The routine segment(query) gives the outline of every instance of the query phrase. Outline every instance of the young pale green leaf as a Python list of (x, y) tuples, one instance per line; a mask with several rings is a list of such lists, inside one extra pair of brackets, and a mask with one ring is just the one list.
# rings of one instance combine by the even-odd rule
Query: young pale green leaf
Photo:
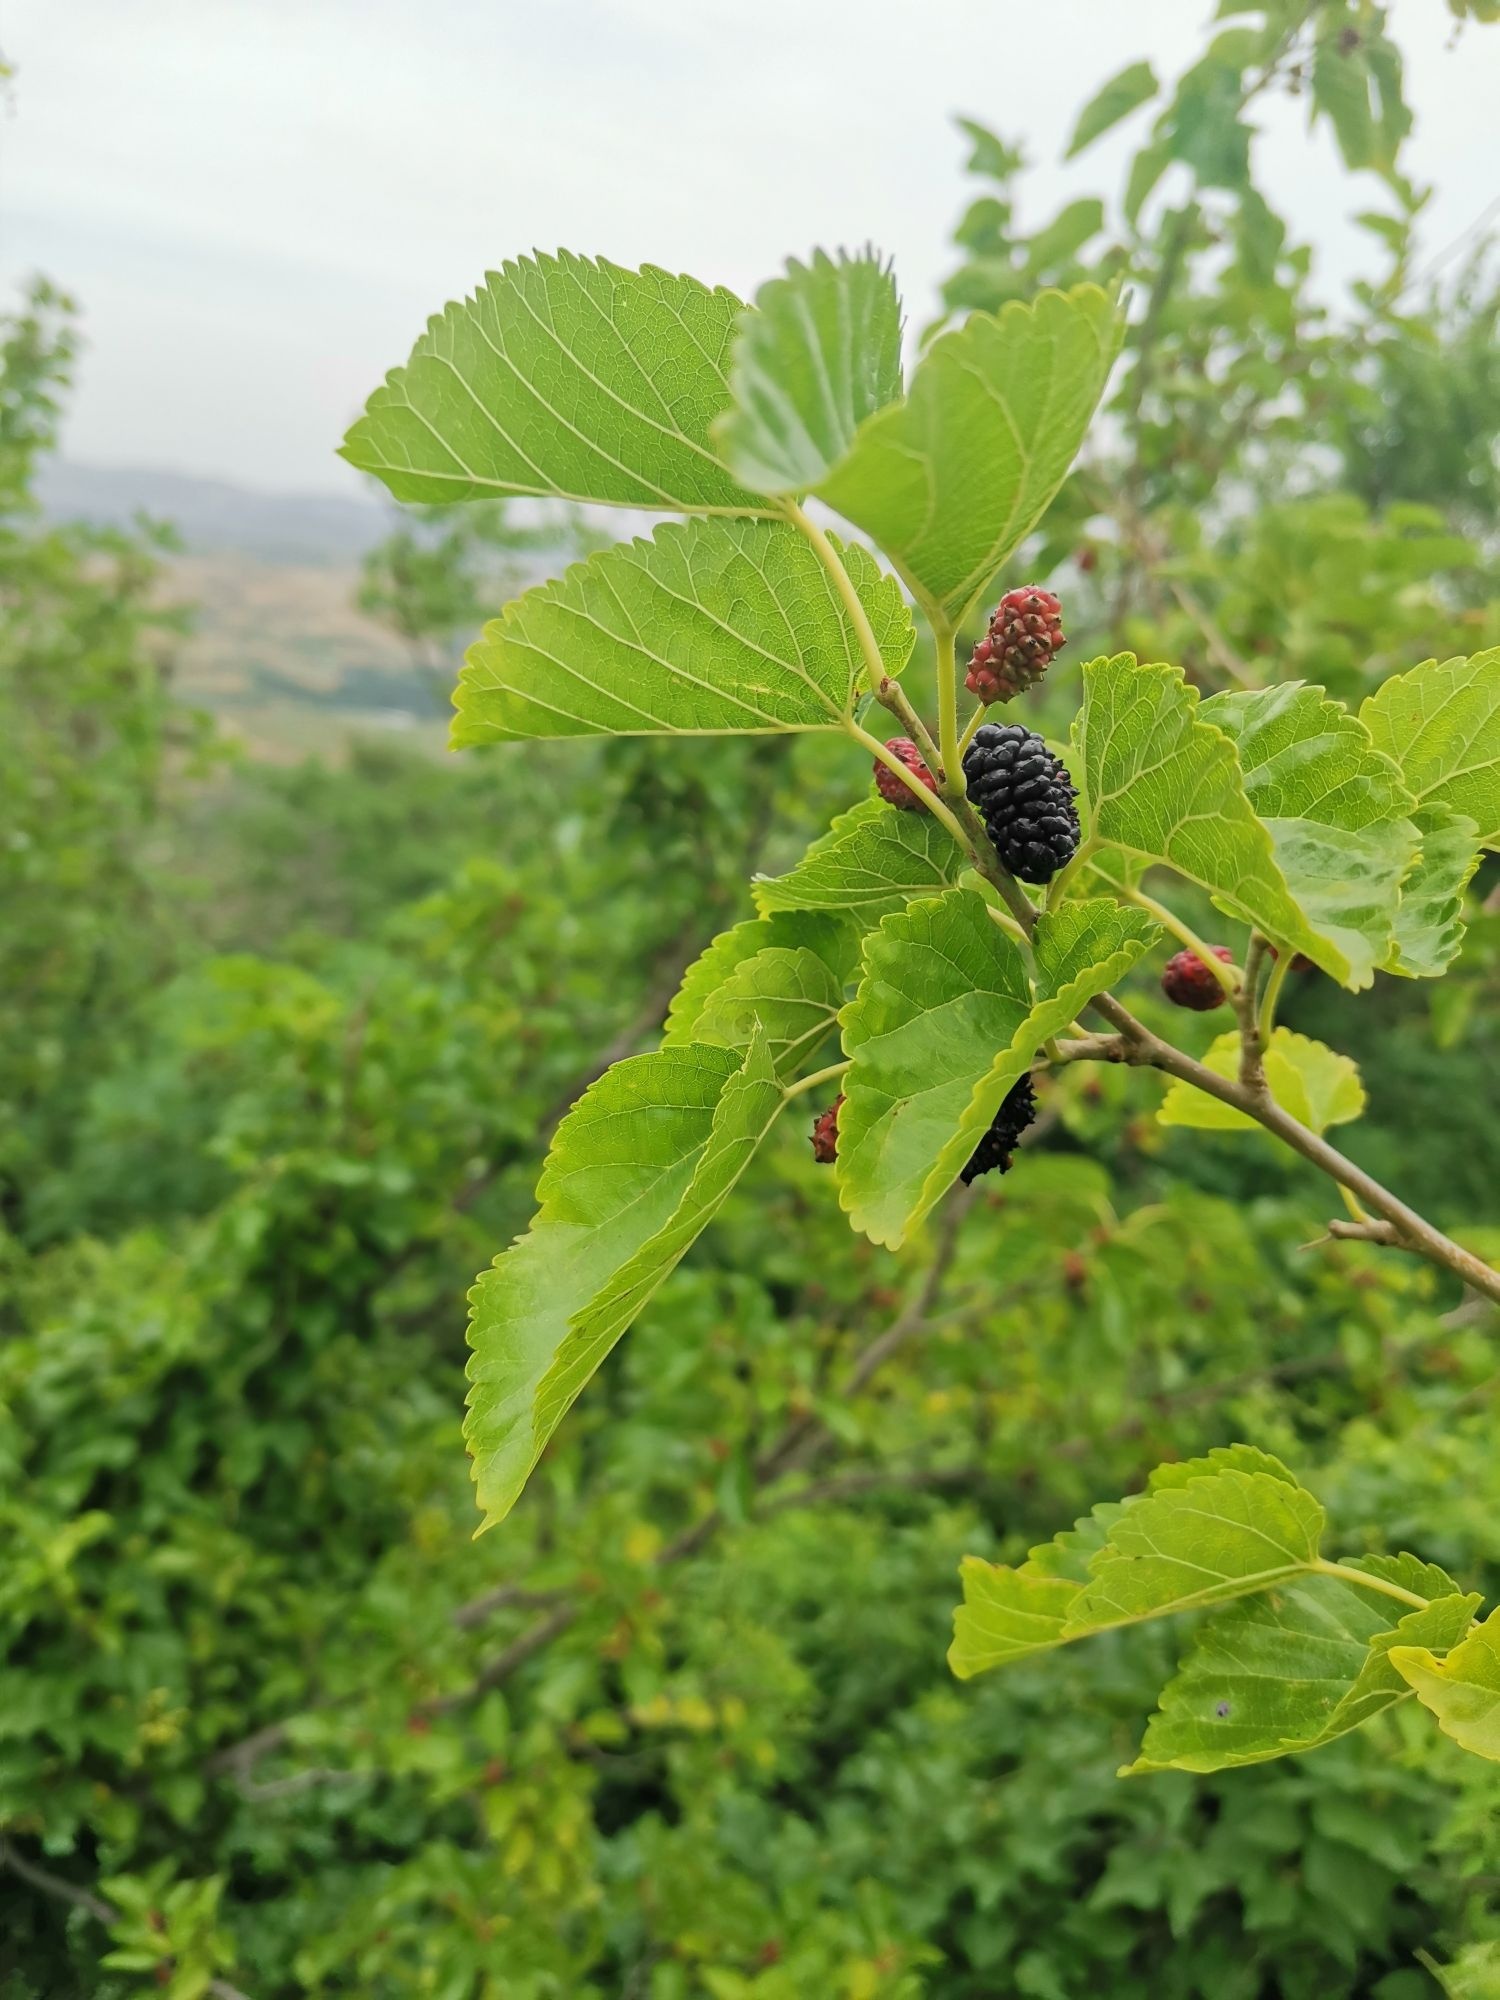
[(1157, 93), (1157, 80), (1149, 62), (1142, 60), (1129, 65), (1105, 83), (1080, 113), (1064, 158), (1072, 158)]
[(771, 495), (810, 490), (850, 449), (861, 423), (901, 395), (901, 313), (891, 268), (871, 251), (854, 258), (817, 251), (809, 265), (790, 260), (786, 275), (769, 282), (758, 291), (754, 310), (741, 317), (730, 374), (732, 405), (714, 429), (718, 447), (733, 475), (747, 487)]
[(1119, 347), (1123, 323), (1111, 296), (1087, 284), (1065, 292), (1045, 291), (1031, 304), (1009, 303), (998, 316), (978, 312), (933, 342), (913, 374), (907, 398), (865, 420), (850, 451), (816, 486), (821, 497), (870, 535), (898, 567), (916, 594), (941, 616), (955, 623), (1051, 503), (1079, 447)]
[[(1269, 1092), (1280, 1107), (1315, 1133), (1361, 1117), (1367, 1102), (1357, 1066), (1352, 1059), (1283, 1026), (1277, 1026), (1262, 1055)], [(1261, 1130), (1254, 1119), (1183, 1081), (1173, 1082), (1157, 1114), (1161, 1124), (1208, 1130)], [(1219, 1035), (1201, 1060), (1215, 1074), (1231, 1080), (1239, 1074), (1240, 1042), (1237, 1029)]]
[(1200, 715), (1198, 695), (1176, 667), (1138, 662), (1132, 654), (1097, 659), (1084, 667), (1085, 700), (1074, 726), (1072, 772), (1083, 791), (1089, 841), (1136, 858), (1142, 864), (1161, 863), (1201, 885), (1230, 913), (1304, 952), (1341, 981), (1349, 975), (1348, 959), (1333, 944), (1312, 932), (1293, 899), (1273, 853), (1270, 837), (1248, 801), (1235, 746), (1226, 733)]
[(707, 1045), (740, 1048), (748, 1046), (758, 1033), (763, 1036), (778, 1078), (791, 1078), (836, 1027), (844, 996), (844, 982), (824, 960), (812, 949), (769, 946), (739, 964), (701, 1009), (694, 1030), (694, 1039)]
[(838, 1160), (841, 1199), (858, 1229), (894, 1248), (931, 1209), (963, 1168), (1010, 1088), (1030, 1067), (1040, 1044), (1069, 1024), (1090, 998), (1114, 985), (1160, 933), (1148, 917), (1106, 899), (1072, 902), (1039, 920), (1033, 943), (1037, 979), (1034, 993), (1018, 947), (994, 921), (983, 898), (963, 888), (889, 914), (865, 940), (863, 983), (841, 1016), (850, 1068), (845, 1077)]
[(544, 1445), (606, 1355), (710, 1221), (748, 1165), (785, 1102), (763, 1038), (757, 1033), (743, 1056), (743, 1064), (726, 1082), (714, 1111), (711, 1128), (682, 1199), (666, 1224), (646, 1240), (573, 1317), (534, 1393), (533, 1415), (538, 1449)]
[(860, 938), (858, 928), (831, 913), (789, 910), (743, 921), (716, 936), (687, 969), (670, 1006), (663, 1034), (664, 1045), (673, 1046), (708, 1039), (695, 1034), (696, 1024), (708, 1004), (744, 963), (769, 947), (811, 951), (825, 964), (841, 987), (857, 974)]
[[(468, 651), (455, 696), (454, 745), (604, 734), (779, 732), (840, 727), (862, 679), (862, 655), (849, 615), (816, 552), (785, 523), (707, 520), (661, 526), (652, 537), (604, 550), (507, 606)], [(860, 547), (839, 550), (892, 676), (904, 669), (915, 637), (901, 588)]]
[(1017, 1568), (991, 1564), (977, 1557), (965, 1556), (960, 1566), (964, 1600), (954, 1615), (954, 1637), (948, 1653), (949, 1667), (960, 1680), (1065, 1643), (1064, 1628), (1083, 1587), (1080, 1581), (1042, 1573), (1029, 1563)]
[(1177, 1676), (1164, 1689), (1130, 1774), (1173, 1768), (1204, 1772), (1261, 1762), (1290, 1752), (1313, 1750), (1358, 1727), (1412, 1692), (1389, 1662), (1392, 1646), (1450, 1646), (1464, 1636), (1480, 1599), (1459, 1594), (1451, 1579), (1441, 1578), (1426, 1610), (1413, 1610), (1393, 1623), (1396, 1605), (1355, 1584), (1319, 1573), (1222, 1609), (1198, 1629)]
[(971, 1556), (961, 1565), (965, 1599), (956, 1614), (950, 1665), (963, 1678), (1041, 1650), (1087, 1637), (1112, 1626), (1238, 1597), (1308, 1571), (1317, 1558), (1323, 1511), (1277, 1459), (1237, 1444), (1192, 1461), (1157, 1468), (1146, 1493), (1101, 1506), (1051, 1542), (1033, 1549), (1020, 1568), (992, 1565)]
[(1431, 1644), (1393, 1647), (1390, 1654), (1391, 1663), (1437, 1720), (1441, 1730), (1464, 1748), (1484, 1758), (1500, 1762), (1500, 1611), (1496, 1611), (1440, 1659)]
[(1421, 838), (1408, 815), (1416, 809), (1395, 762), (1375, 747), (1363, 722), (1318, 688), (1290, 682), (1272, 689), (1221, 694), (1202, 702), (1200, 716), (1229, 734), (1238, 749), (1247, 798), (1270, 834), (1274, 855), (1292, 896), (1312, 929), (1336, 948), (1348, 963), (1347, 984), (1365, 987), (1389, 953), (1404, 880), (1417, 855)]
[(1442, 806), (1475, 822), (1480, 842), (1487, 847), (1500, 846), (1500, 647), (1470, 657), (1428, 662), (1387, 681), (1363, 702), (1360, 714), (1376, 746), (1397, 762), (1409, 790), (1423, 807)]
[(1384, 970), (1409, 977), (1439, 977), (1459, 953), (1466, 930), (1462, 918), (1464, 892), (1482, 857), (1477, 828), (1473, 820), (1437, 804), (1420, 807), (1413, 817), (1422, 843), (1416, 862), (1404, 881)]
[(940, 822), (927, 811), (898, 809), (877, 798), (869, 798), (835, 819), (791, 871), (779, 877), (757, 877), (752, 887), (756, 903), (763, 912), (836, 910), (867, 927), (919, 896), (929, 896), (951, 885), (967, 865), (967, 858)]
[(1304, 1489), (1270, 1473), (1226, 1468), (1153, 1491), (1125, 1505), (1090, 1567), (1089, 1578), (1066, 1623), (1063, 1636), (1070, 1639), (1118, 1625), (1224, 1602), (1303, 1576), (1319, 1560), (1319, 1541), (1325, 1518), (1321, 1505)]
[[(471, 1295), (469, 1394), (465, 1432), (486, 1527), (510, 1511), (565, 1406), (610, 1343), (687, 1245), (675, 1248), (685, 1220), (699, 1216), (745, 1139), (747, 1113), (769, 1120), (781, 1098), (763, 1046), (743, 1052), (694, 1045), (637, 1056), (614, 1066), (582, 1097), (557, 1130), (538, 1188), (539, 1211), (529, 1230), (480, 1277)], [(628, 1295), (615, 1281), (629, 1272)], [(597, 1356), (581, 1371), (580, 1357)]]
[(764, 512), (764, 500), (736, 484), (710, 443), (710, 426), (729, 407), (728, 368), (734, 331), (745, 306), (731, 293), (649, 267), (637, 271), (560, 252), (508, 262), (472, 296), (430, 320), (406, 365), (389, 374), (340, 448), (348, 462), (379, 477), (399, 500), (439, 504), (504, 495), (543, 496), (664, 511)]

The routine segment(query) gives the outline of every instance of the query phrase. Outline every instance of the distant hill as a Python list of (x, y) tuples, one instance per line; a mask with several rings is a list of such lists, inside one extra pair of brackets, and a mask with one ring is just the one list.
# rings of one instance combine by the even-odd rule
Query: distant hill
[(173, 523), (190, 551), (201, 554), (238, 553), (273, 563), (351, 565), (392, 529), (392, 512), (375, 501), (342, 494), (272, 493), (251, 490), (229, 482), (140, 467), (101, 467), (53, 460), (43, 466), (37, 485), (45, 512), (54, 519), (82, 519), (108, 526), (128, 526), (139, 512)]

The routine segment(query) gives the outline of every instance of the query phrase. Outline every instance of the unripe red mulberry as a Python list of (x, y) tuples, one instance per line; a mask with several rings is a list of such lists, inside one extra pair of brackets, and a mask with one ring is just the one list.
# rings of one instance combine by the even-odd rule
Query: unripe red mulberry
[[(916, 809), (919, 803), (915, 793), (878, 757), (873, 763), (876, 788), (882, 798), (892, 805), (902, 809)], [(906, 738), (887, 739), (885, 747), (894, 756), (929, 790), (936, 793), (938, 784), (914, 742)]]
[(842, 1093), (814, 1121), (811, 1136), (811, 1144), (815, 1161), (820, 1164), (831, 1164), (836, 1160), (838, 1116), (845, 1097)]
[[(1172, 957), (1162, 972), (1161, 985), (1166, 997), (1176, 1005), (1196, 1011), (1211, 1011), (1224, 1003), (1227, 997), (1224, 986), (1206, 963), (1193, 950), (1185, 950)], [(1212, 946), (1211, 950), (1216, 958), (1227, 964), (1234, 964), (1234, 954), (1228, 947)]]
[(1061, 601), (1052, 593), (1033, 584), (1010, 591), (1002, 599), (990, 620), (987, 633), (974, 648), (964, 685), (985, 704), (1009, 700), (1042, 678), (1049, 664), (1066, 642), (1061, 623)]

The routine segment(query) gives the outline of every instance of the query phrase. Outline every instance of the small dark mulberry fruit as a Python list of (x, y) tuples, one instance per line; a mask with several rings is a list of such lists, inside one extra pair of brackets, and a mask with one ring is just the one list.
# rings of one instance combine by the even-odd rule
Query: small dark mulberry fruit
[(1049, 664), (1066, 642), (1061, 623), (1061, 601), (1052, 593), (1034, 585), (1008, 591), (991, 617), (986, 635), (975, 646), (964, 685), (985, 704), (1009, 700), (1042, 678)]
[[(1185, 950), (1172, 957), (1162, 972), (1161, 985), (1166, 997), (1176, 1005), (1196, 1011), (1210, 1011), (1225, 1003), (1227, 996), (1223, 985), (1203, 960), (1191, 950)], [(1224, 963), (1234, 963), (1234, 954), (1228, 947), (1212, 946), (1213, 955)]]
[(1012, 1155), (1021, 1135), (1033, 1122), (1037, 1108), (1032, 1078), (1028, 1072), (1013, 1086), (1004, 1099), (990, 1126), (979, 1142), (960, 1177), (965, 1186), (981, 1175), (991, 1171), (1006, 1172), (1012, 1163)]
[(815, 1119), (810, 1136), (814, 1159), (818, 1164), (831, 1164), (836, 1160), (838, 1116), (845, 1097), (842, 1093)]
[(1049, 751), (1040, 736), (1018, 724), (983, 724), (978, 728), (963, 761), (967, 795), (984, 820), (987, 832), (1005, 866), (1021, 880), (1035, 884), (1046, 883), (1075, 855), (1080, 838), (1075, 789), (1063, 764)]
[[(874, 759), (873, 764), (876, 788), (882, 798), (895, 807), (914, 810), (919, 803), (913, 791), (882, 760)], [(935, 793), (937, 789), (936, 781), (913, 740), (905, 738), (888, 739), (885, 746), (923, 785)]]

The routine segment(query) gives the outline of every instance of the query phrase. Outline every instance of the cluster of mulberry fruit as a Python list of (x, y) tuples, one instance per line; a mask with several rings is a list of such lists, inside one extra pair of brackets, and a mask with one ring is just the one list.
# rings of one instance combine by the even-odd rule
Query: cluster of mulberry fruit
[(1006, 701), (1038, 682), (1066, 641), (1061, 624), (1061, 604), (1057, 595), (1032, 584), (1005, 593), (989, 622), (988, 630), (973, 649), (965, 686), (985, 704)]
[(1003, 864), (1020, 880), (1034, 884), (1045, 884), (1072, 858), (1079, 844), (1080, 832), (1075, 790), (1065, 766), (1048, 749), (1040, 736), (1019, 724), (983, 724), (977, 729), (963, 761), (967, 794), (985, 823), (986, 830)]

